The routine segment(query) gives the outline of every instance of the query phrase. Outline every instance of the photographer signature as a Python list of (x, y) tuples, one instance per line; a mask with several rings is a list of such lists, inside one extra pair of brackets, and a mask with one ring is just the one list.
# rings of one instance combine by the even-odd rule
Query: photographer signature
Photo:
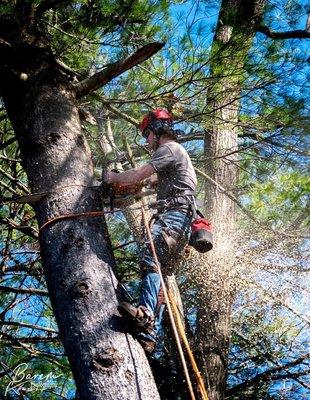
[(54, 380), (58, 378), (63, 375), (54, 375), (52, 372), (46, 375), (40, 374), (32, 374), (27, 371), (29, 365), (25, 363), (22, 363), (14, 368), (13, 373), (11, 380), (7, 386), (5, 392), (5, 397), (11, 390), (16, 392), (21, 391), (32, 392), (41, 390), (45, 389), (48, 385), (52, 384)]

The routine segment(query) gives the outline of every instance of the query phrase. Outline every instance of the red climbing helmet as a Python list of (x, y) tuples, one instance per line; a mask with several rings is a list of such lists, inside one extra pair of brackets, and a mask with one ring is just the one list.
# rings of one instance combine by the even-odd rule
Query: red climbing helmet
[(155, 109), (144, 116), (143, 120), (140, 124), (140, 129), (142, 133), (143, 137), (145, 137), (148, 135), (148, 131), (151, 130), (157, 135), (161, 135), (165, 129), (173, 130), (172, 129), (173, 116), (169, 112), (164, 109)]

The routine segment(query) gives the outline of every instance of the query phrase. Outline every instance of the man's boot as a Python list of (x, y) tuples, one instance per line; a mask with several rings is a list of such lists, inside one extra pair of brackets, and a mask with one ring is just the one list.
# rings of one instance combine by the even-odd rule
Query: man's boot
[(122, 316), (131, 322), (133, 322), (136, 328), (141, 332), (138, 336), (138, 340), (146, 352), (151, 353), (154, 351), (156, 343), (156, 335), (154, 331), (154, 317), (149, 311), (146, 307), (142, 306), (136, 307), (128, 302), (121, 302), (118, 306), (118, 310)]

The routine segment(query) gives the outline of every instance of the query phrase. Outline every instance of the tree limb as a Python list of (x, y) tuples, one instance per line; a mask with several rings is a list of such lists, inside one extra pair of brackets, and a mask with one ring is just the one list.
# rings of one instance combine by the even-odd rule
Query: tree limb
[(241, 203), (236, 197), (231, 194), (222, 186), (208, 175), (204, 172), (195, 167), (195, 170), (198, 174), (206, 179), (212, 183), (219, 191), (223, 193), (231, 200), (236, 203), (239, 208), (248, 216), (248, 218), (255, 222), (256, 224), (261, 225), (260, 221), (255, 218)]
[(16, 142), (17, 141), (16, 137), (13, 137), (9, 139), (5, 142), (0, 144), (0, 150), (2, 150), (8, 146)]
[(30, 193), (27, 187), (23, 184), (17, 179), (12, 176), (4, 170), (5, 169), (0, 168), (0, 173), (4, 175), (6, 177), (11, 181), (16, 183), (17, 186), (25, 192), (29, 194)]
[[(227, 391), (227, 395), (231, 395), (243, 390), (248, 387), (253, 386), (263, 380), (266, 381), (267, 379), (272, 380), (284, 379), (283, 375), (277, 375), (277, 372), (282, 371), (288, 368), (291, 368), (297, 365), (310, 358), (310, 354), (306, 354), (291, 362), (284, 365), (280, 365), (258, 374), (254, 377), (234, 386)], [(294, 378), (296, 376), (296, 372), (289, 373), (285, 374), (285, 379), (290, 377)], [(304, 375), (307, 373), (302, 371), (297, 373), (298, 376)]]
[(80, 82), (75, 85), (74, 86), (76, 93), (76, 97), (80, 98), (84, 96), (106, 84), (116, 77), (120, 75), (126, 71), (132, 68), (136, 65), (141, 63), (149, 58), (163, 48), (164, 43), (157, 42), (153, 42), (144, 46), (127, 58), (123, 60), (118, 61), (109, 65), (103, 70)]
[[(20, 196), (19, 193), (18, 193), (12, 188), (4, 182), (2, 181), (0, 181), (0, 188), (2, 188), (2, 187), (7, 190), (11, 193), (17, 198)], [(0, 195), (0, 203), (4, 201), (8, 201), (8, 198), (4, 197), (5, 196)], [(11, 201), (10, 199), (9, 201)]]
[(120, 117), (124, 120), (128, 122), (137, 127), (139, 127), (139, 121), (129, 115), (124, 113), (117, 108), (111, 105), (109, 101), (100, 96), (98, 99), (106, 109), (107, 109), (116, 115)]
[(22, 294), (26, 294), (42, 296), (49, 296), (48, 292), (46, 291), (33, 288), (26, 289), (10, 287), (11, 286), (6, 286), (0, 285), (0, 292), (13, 293)]
[(270, 298), (277, 304), (284, 307), (288, 310), (306, 323), (310, 326), (310, 319), (305, 315), (304, 315), (296, 309), (291, 306), (283, 300), (278, 296), (274, 295), (271, 290), (266, 289), (261, 285), (255, 282), (241, 277), (240, 279), (245, 282), (257, 288), (263, 292), (265, 296)]
[(38, 349), (39, 348), (34, 348), (28, 344), (24, 343), (23, 339), (16, 338), (6, 333), (1, 333), (1, 334), (4, 338), (9, 340), (13, 342), (28, 352), (31, 356), (36, 357), (41, 356), (52, 363), (62, 368), (65, 368), (61, 363), (56, 360), (55, 361), (55, 356), (52, 355)]
[[(267, 136), (265, 137), (261, 135), (259, 135), (255, 133), (246, 133), (242, 135), (242, 137), (246, 137), (254, 140), (261, 143), (261, 142), (265, 142), (271, 144), (271, 145), (277, 147), (285, 149), (283, 150), (288, 150), (294, 152), (299, 155), (307, 157), (310, 153), (306, 149), (302, 150), (297, 148), (290, 144), (288, 144), (282, 141), (282, 142), (273, 139), (274, 135)], [(281, 137), (279, 137), (279, 140), (281, 140)]]
[(29, 328), (35, 330), (45, 331), (45, 332), (58, 334), (58, 331), (55, 330), (51, 328), (39, 326), (31, 324), (26, 323), (22, 323), (15, 321), (0, 321), (0, 325), (12, 326), (24, 328)]
[(10, 228), (15, 229), (36, 240), (38, 239), (38, 231), (34, 228), (30, 226), (24, 225), (18, 225), (16, 222), (9, 218), (0, 218), (0, 223), (4, 223), (5, 224)]
[(60, 5), (67, 3), (71, 3), (73, 1), (71, 0), (42, 0), (42, 2), (38, 5), (36, 9), (35, 14), (36, 17), (40, 17), (47, 11)]
[[(299, 378), (299, 376), (294, 375), (293, 377), (294, 373), (290, 373), (286, 367), (274, 361), (272, 355), (265, 351), (260, 350), (258, 346), (259, 345), (258, 343), (254, 343), (240, 332), (234, 329), (232, 329), (233, 332), (249, 345), (251, 349), (254, 348), (257, 353), (258, 353), (260, 357), (262, 357), (270, 362), (274, 365), (279, 368), (283, 368), (285, 372), (283, 375), (277, 374), (275, 379), (271, 378), (269, 379), (274, 380), (276, 380), (288, 378), (287, 374), (289, 374), (289, 378), (293, 379), (301, 385), (307, 388), (307, 387)], [(252, 356), (249, 360), (253, 360)], [(264, 346), (261, 347), (264, 348)]]
[(59, 336), (39, 336), (23, 337), (19, 337), (15, 338), (15, 337), (9, 334), (2, 332), (0, 335), (3, 336), (2, 341), (4, 338), (8, 340), (9, 341), (13, 341), (13, 339), (14, 339), (18, 340), (19, 344), (25, 344), (29, 343), (33, 344), (45, 342), (59, 342), (60, 340)]
[(308, 30), (295, 30), (289, 31), (277, 32), (270, 30), (271, 29), (266, 26), (262, 25), (260, 25), (257, 30), (262, 33), (266, 35), (268, 37), (274, 39), (293, 39), (298, 38), (296, 39), (310, 38), (310, 31)]

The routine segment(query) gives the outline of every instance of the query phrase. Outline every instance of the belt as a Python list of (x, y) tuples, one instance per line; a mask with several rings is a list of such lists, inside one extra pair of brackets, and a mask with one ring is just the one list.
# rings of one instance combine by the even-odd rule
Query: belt
[(151, 206), (160, 210), (171, 208), (175, 208), (185, 210), (187, 209), (189, 205), (193, 203), (193, 199), (190, 199), (190, 197), (194, 197), (194, 192), (190, 191), (185, 191), (173, 197), (168, 198), (163, 200), (159, 200), (151, 205)]

